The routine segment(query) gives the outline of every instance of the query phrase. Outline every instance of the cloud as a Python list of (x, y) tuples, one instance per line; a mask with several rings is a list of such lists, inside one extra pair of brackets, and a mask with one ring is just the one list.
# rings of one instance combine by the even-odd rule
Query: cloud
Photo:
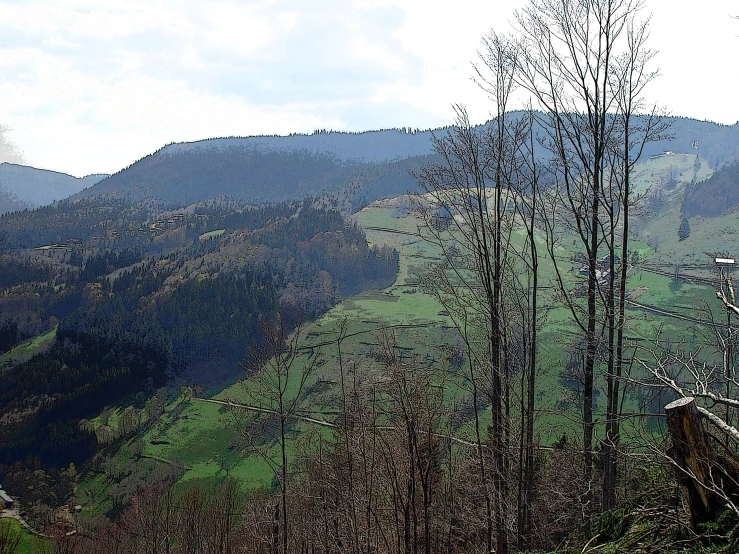
[(0, 4), (0, 36), (8, 37), (0, 45), (0, 96), (3, 110), (33, 163), (78, 174), (93, 171), (114, 171), (165, 142), (198, 139), (210, 136), (309, 132), (316, 128), (357, 129), (410, 124), (405, 115), (421, 123), (424, 107), (413, 106), (413, 96), (401, 99), (382, 97), (397, 83), (421, 78), (417, 57), (407, 52), (397, 34), (406, 14), (399, 6), (353, 6), (340, 0), (327, 0), (308, 3), (295, 0), (256, 2), (141, 2), (136, 0), (120, 4), (97, 2), (74, 3), (71, 7)]
[[(223, 135), (282, 134), (325, 128), (355, 131), (396, 126), (428, 128), (452, 122), (454, 102), (466, 105), (474, 122), (486, 120), (492, 111), (488, 98), (470, 79), (481, 37), (493, 27), (505, 33), (514, 8), (524, 5), (525, 0), (504, 3), (469, 0), (430, 4), (424, 0), (224, 0), (209, 2), (174, 0), (85, 1), (16, 3), (0, 0), (0, 120), (13, 129), (12, 136), (31, 164), (77, 174), (117, 170), (166, 143)], [(699, 34), (711, 22), (703, 15), (686, 15), (665, 0), (654, 0), (654, 36), (669, 47), (656, 60), (671, 77), (656, 80), (653, 97), (670, 99), (677, 113), (727, 120), (735, 74), (718, 66), (725, 59), (716, 53), (717, 38)], [(737, 22), (726, 17), (720, 32), (736, 44)], [(687, 29), (680, 30), (689, 18), (695, 39), (686, 40)], [(710, 13), (714, 20), (728, 4), (723, 0)], [(722, 84), (708, 87), (705, 79), (714, 79)]]
[(0, 162), (7, 162), (19, 164), (25, 164), (25, 159), (19, 147), (13, 142), (9, 136), (10, 129), (4, 125), (0, 125)]

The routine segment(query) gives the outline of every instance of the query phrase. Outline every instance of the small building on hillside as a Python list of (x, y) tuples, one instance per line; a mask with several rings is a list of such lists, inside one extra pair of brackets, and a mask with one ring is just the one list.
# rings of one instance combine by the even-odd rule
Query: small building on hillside
[[(606, 255), (601, 258), (597, 262), (598, 267), (605, 270), (609, 270), (611, 263), (610, 256)], [(614, 254), (614, 266), (620, 265), (620, 257)]]

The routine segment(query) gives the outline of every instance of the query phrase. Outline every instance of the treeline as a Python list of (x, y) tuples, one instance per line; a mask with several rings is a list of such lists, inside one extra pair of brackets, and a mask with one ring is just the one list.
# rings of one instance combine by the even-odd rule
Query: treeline
[(14, 347), (23, 341), (26, 337), (19, 329), (17, 323), (13, 322), (7, 322), (2, 326), (0, 328), (0, 353), (5, 353), (9, 351)]
[(138, 229), (153, 211), (151, 205), (136, 205), (121, 199), (106, 198), (102, 199), (97, 198), (72, 201), (63, 201), (56, 204), (35, 209), (3, 214), (0, 219), (9, 247), (16, 249), (63, 243), (70, 241), (81, 243), (89, 240), (94, 236), (99, 236), (109, 229)]
[(52, 280), (59, 276), (58, 270), (49, 264), (33, 260), (21, 259), (10, 255), (2, 256), (2, 270), (0, 273), (0, 289), (5, 289), (26, 283), (47, 282)]
[(244, 270), (200, 279), (194, 278), (186, 280), (171, 289), (165, 288), (165, 282), (177, 268), (175, 264), (163, 271), (157, 271), (148, 263), (126, 272), (112, 283), (101, 286), (99, 297), (92, 303), (83, 305), (64, 320), (63, 327), (84, 332), (92, 329), (114, 341), (119, 340), (119, 333), (131, 331), (138, 336), (157, 341), (163, 351), (169, 351), (184, 363), (201, 358), (221, 357), (234, 361), (244, 354), (246, 348), (259, 339), (258, 324), (260, 318), (273, 317), (278, 308), (277, 274), (259, 274)]
[(143, 248), (139, 247), (137, 248), (124, 248), (120, 250), (106, 250), (90, 256), (84, 261), (82, 253), (78, 250), (73, 249), (70, 254), (69, 263), (74, 266), (83, 266), (82, 270), (79, 275), (79, 280), (87, 282), (107, 274), (117, 269), (123, 268), (134, 264), (140, 261), (144, 256)]

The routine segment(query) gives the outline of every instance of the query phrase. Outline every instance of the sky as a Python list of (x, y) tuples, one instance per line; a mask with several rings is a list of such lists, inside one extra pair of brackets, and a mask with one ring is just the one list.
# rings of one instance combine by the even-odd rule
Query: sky
[[(115, 172), (168, 143), (215, 137), (307, 133), (317, 129), (360, 131), (394, 127), (435, 128), (454, 122), (453, 104), (463, 104), (476, 124), (488, 119), (492, 108), (486, 94), (471, 80), (482, 37), (491, 30), (510, 32), (514, 9), (524, 6), (528, 0), (269, 0), (211, 1), (194, 0), (0, 1), (0, 160), (79, 175)], [(739, 44), (739, 4), (734, 0), (646, 0), (643, 15), (652, 15), (649, 47), (659, 51), (652, 65), (661, 73), (644, 94), (674, 115), (734, 124), (739, 120), (739, 75), (735, 62)]]

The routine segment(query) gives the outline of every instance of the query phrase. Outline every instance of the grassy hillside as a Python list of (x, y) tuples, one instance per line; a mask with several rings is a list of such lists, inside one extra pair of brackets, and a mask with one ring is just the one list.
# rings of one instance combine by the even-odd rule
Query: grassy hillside
[[(713, 263), (713, 258), (720, 253), (734, 258), (739, 250), (739, 228), (737, 224), (738, 213), (735, 208), (712, 218), (682, 213), (684, 195), (713, 175), (713, 171), (704, 158), (686, 154), (673, 154), (637, 166), (636, 176), (639, 182), (639, 192), (646, 195), (645, 210), (637, 226), (641, 239), (651, 246), (650, 262), (667, 267), (678, 265), (704, 265), (707, 272)], [(688, 237), (681, 240), (677, 231), (686, 215), (689, 222), (690, 233)], [(722, 198), (715, 198), (714, 202), (721, 202)], [(660, 198), (656, 201), (652, 200), (655, 195)], [(669, 184), (670, 175), (674, 182)]]
[[(308, 381), (301, 407), (305, 416), (330, 423), (339, 403), (340, 360), (346, 375), (355, 378), (382, 378), (382, 367), (375, 359), (383, 341), (391, 334), (404, 356), (413, 357), (423, 364), (449, 368), (450, 347), (460, 344), (457, 331), (441, 305), (420, 289), (419, 275), (427, 264), (437, 261), (440, 252), (417, 236), (418, 222), (409, 210), (406, 196), (374, 202), (354, 216), (371, 244), (391, 246), (400, 252), (399, 272), (393, 285), (383, 290), (366, 292), (348, 298), (302, 329), (302, 350), (296, 369), (315, 363), (317, 368)], [(141, 482), (145, 473), (176, 475), (183, 486), (218, 484), (228, 476), (235, 477), (246, 487), (271, 487), (274, 475), (268, 461), (278, 453), (268, 437), (256, 446), (244, 436), (248, 421), (224, 405), (199, 399), (197, 390), (193, 399), (179, 397), (169, 402), (161, 419), (139, 435), (131, 436), (102, 454), (101, 460), (85, 473), (76, 493), (87, 514), (98, 513), (112, 508), (114, 498), (124, 498), (127, 489)], [(630, 305), (627, 335), (631, 343), (650, 343), (657, 327), (676, 341), (683, 337), (701, 340), (695, 322), (670, 316), (694, 317), (696, 306), (712, 302), (712, 288), (680, 281), (650, 270), (653, 264), (661, 263), (661, 242), (657, 252), (643, 240), (632, 243), (641, 265), (635, 266), (630, 276), (631, 298), (640, 305)], [(537, 402), (540, 413), (536, 429), (542, 443), (550, 446), (564, 434), (578, 437), (577, 406), (562, 374), (567, 337), (572, 330), (566, 309), (556, 307), (548, 292), (543, 292), (542, 303), (551, 307), (540, 335), (540, 367)], [(676, 164), (681, 181), (690, 178), (695, 157), (670, 157), (639, 167), (641, 191)], [(214, 395), (210, 400), (258, 404), (261, 393), (254, 380), (235, 384)], [(308, 430), (326, 431), (328, 427), (304, 421), (290, 427), (291, 451)], [(464, 405), (466, 393), (459, 379), (452, 376), (447, 383), (450, 404)], [(648, 230), (670, 218), (669, 210), (643, 222), (645, 241), (650, 237)], [(554, 286), (551, 262), (542, 262), (542, 286)], [(633, 394), (625, 405), (625, 413), (637, 411), (643, 394)], [(114, 428), (122, 407), (109, 411), (105, 420)], [(573, 282), (577, 279), (576, 264), (572, 263), (566, 277)], [(560, 253), (566, 271), (571, 252), (563, 248)], [(680, 198), (676, 191), (665, 203), (668, 208)], [(346, 336), (341, 343), (341, 361), (337, 353), (342, 327)], [(470, 432), (465, 425), (458, 430), (461, 437)], [(630, 423), (625, 423), (625, 435), (629, 434)]]
[(21, 540), (13, 554), (34, 554), (40, 552), (44, 552), (48, 546), (43, 538), (36, 536), (29, 532), (26, 528), (22, 527), (20, 523), (14, 519), (8, 518), (0, 518), (0, 526), (8, 526), (13, 534), (17, 532), (21, 533)]
[(29, 339), (16, 346), (10, 351), (0, 355), (0, 370), (4, 367), (10, 367), (21, 363), (27, 361), (34, 356), (48, 350), (53, 343), (56, 337), (57, 328), (55, 327), (47, 332)]
[[(339, 361), (335, 341), (345, 318), (349, 335), (342, 344), (343, 363), (354, 362), (357, 373), (366, 374), (377, 370), (373, 355), (379, 347), (382, 332), (392, 332), (407, 354), (419, 356), (430, 361), (443, 359), (445, 354), (443, 345), (453, 341), (454, 335), (448, 317), (438, 314), (443, 309), (433, 299), (410, 286), (415, 281), (410, 272), (421, 257), (429, 255), (424, 245), (405, 235), (368, 231), (368, 240), (375, 244), (392, 245), (400, 250), (400, 270), (395, 283), (386, 290), (366, 292), (349, 298), (303, 329), (305, 353), (297, 362), (306, 366), (315, 356), (321, 360), (308, 388), (312, 391), (306, 404), (316, 418), (323, 419), (321, 412), (335, 407)], [(140, 459), (148, 466), (176, 466), (183, 472), (182, 484), (217, 483), (228, 475), (237, 478), (247, 487), (271, 485), (273, 476), (268, 464), (261, 455), (244, 455), (248, 445), (238, 437), (237, 420), (227, 407), (197, 400), (184, 401), (180, 397), (168, 406), (160, 421), (141, 436), (125, 442), (101, 473), (89, 472), (78, 488), (78, 496), (86, 511), (93, 513), (108, 510), (112, 505), (110, 494), (117, 474), (124, 473), (133, 455), (131, 450), (137, 439), (143, 441), (144, 447)], [(359, 213), (356, 220), (364, 226), (379, 226), (388, 221), (402, 231), (415, 232), (412, 217), (392, 218), (398, 203), (389, 201), (377, 203)], [(244, 383), (237, 383), (212, 396), (213, 400), (231, 400), (248, 403), (260, 395), (258, 390), (250, 391)], [(109, 423), (116, 426), (116, 409)], [(294, 428), (295, 437), (301, 429)]]

